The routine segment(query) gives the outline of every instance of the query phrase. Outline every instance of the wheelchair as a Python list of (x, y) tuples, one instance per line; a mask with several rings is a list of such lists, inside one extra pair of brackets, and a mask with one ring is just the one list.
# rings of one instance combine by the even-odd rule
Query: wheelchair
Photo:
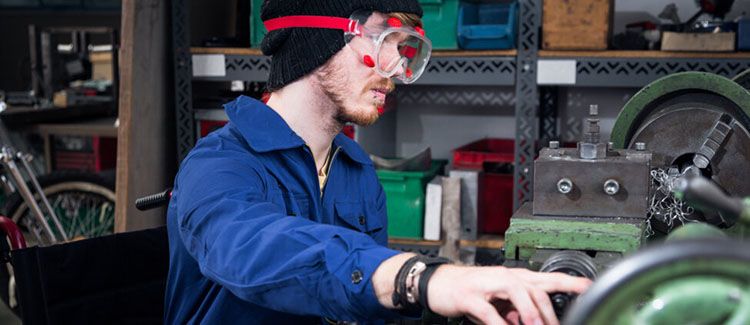
[(13, 276), (0, 281), (15, 281), (10, 286), (16, 292), (9, 292), (14, 299), (3, 298), (15, 305), (13, 309), (25, 324), (161, 324), (163, 320), (164, 294), (169, 261), (167, 233), (165, 227), (122, 233), (46, 246), (27, 247), (22, 233), (11, 219), (0, 215), (0, 235), (8, 240), (0, 240), (0, 258)]

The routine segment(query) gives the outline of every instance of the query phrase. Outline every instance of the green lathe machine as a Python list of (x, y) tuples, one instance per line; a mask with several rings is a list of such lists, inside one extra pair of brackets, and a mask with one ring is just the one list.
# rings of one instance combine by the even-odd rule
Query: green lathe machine
[[(613, 128), (611, 142), (605, 142), (600, 137), (596, 106), (591, 107), (590, 116), (585, 123), (583, 137), (575, 148), (564, 148), (554, 141), (540, 151), (534, 170), (534, 200), (523, 205), (513, 216), (505, 238), (505, 265), (549, 272), (557, 271), (595, 279), (641, 250), (658, 249), (666, 239), (671, 253), (692, 250), (698, 244), (677, 239), (729, 235), (742, 238), (750, 234), (739, 217), (740, 212), (715, 204), (694, 203), (679, 189), (693, 182), (705, 182), (699, 193), (710, 187), (715, 196), (750, 197), (750, 91), (746, 88), (750, 83), (750, 72), (740, 74), (733, 80), (709, 73), (685, 72), (667, 76), (653, 82), (634, 95), (621, 111)], [(750, 279), (750, 248), (726, 241), (712, 242), (711, 249), (730, 252), (743, 246), (746, 253), (723, 264), (729, 273), (737, 262), (744, 266), (744, 271), (732, 275), (745, 276), (745, 287), (721, 280), (698, 277), (663, 290), (666, 295), (691, 291), (724, 294), (729, 287), (740, 290), (740, 302), (750, 304), (747, 283)], [(662, 297), (660, 291), (631, 300), (641, 300), (631, 312), (621, 311), (636, 318), (624, 319), (623, 325), (635, 319), (648, 323), (669, 324), (678, 318), (666, 314), (677, 313), (674, 308), (668, 313), (659, 313), (659, 303), (665, 302), (666, 296), (655, 305), (651, 319), (641, 309), (643, 303), (656, 296)], [(679, 278), (682, 264), (698, 269), (694, 260), (666, 268), (669, 273), (650, 276), (631, 274), (634, 279), (643, 276), (652, 279), (672, 275)], [(559, 293), (551, 297), (560, 316), (570, 302), (571, 297)], [(572, 318), (571, 324), (590, 323), (594, 324), (613, 323), (611, 318), (586, 318)], [(643, 290), (642, 283), (630, 283), (628, 279), (618, 290)], [(593, 300), (585, 300), (583, 296), (578, 304), (591, 304)], [(713, 310), (715, 303), (709, 302), (706, 308)]]

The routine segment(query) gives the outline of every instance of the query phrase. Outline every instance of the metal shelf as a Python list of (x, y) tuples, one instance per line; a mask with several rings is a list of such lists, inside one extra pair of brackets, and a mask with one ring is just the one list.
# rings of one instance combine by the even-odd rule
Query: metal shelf
[(233, 81), (238, 80), (252, 82), (264, 82), (268, 79), (268, 75), (270, 71), (270, 58), (264, 55), (257, 49), (210, 48), (209, 48), (191, 48), (193, 71), (193, 80), (202, 81)]
[(437, 56), (431, 59), (422, 76), (414, 85), (472, 85), (512, 86), (515, 82), (516, 67), (515, 64), (515, 56), (459, 57), (445, 57)]
[(750, 68), (750, 53), (735, 52), (729, 53), (663, 52), (659, 51), (539, 51), (539, 61), (572, 60), (576, 62), (575, 83), (553, 84), (548, 85), (596, 87), (642, 87), (659, 78), (673, 73), (689, 71), (700, 71), (713, 73), (730, 78), (743, 71)]
[[(457, 80), (463, 85), (486, 85), (509, 86), (513, 85), (515, 81), (515, 51), (450, 51), (436, 52), (422, 76), (414, 85), (456, 85)], [(239, 80), (253, 82), (263, 82), (267, 80), (270, 69), (270, 58), (263, 55), (258, 49), (200, 48), (191, 48), (193, 59), (193, 80), (208, 81), (228, 81)]]
[(496, 86), (481, 86), (463, 87), (439, 86), (418, 86), (401, 87), (397, 87), (392, 96), (395, 96), (397, 105), (413, 105), (417, 104), (432, 105), (462, 106), (467, 105), (478, 107), (485, 107), (489, 109), (496, 109), (499, 107), (513, 107), (515, 104), (515, 94), (513, 86), (500, 87)]
[(388, 244), (389, 248), (402, 251), (403, 252), (411, 252), (429, 256), (433, 257), (437, 257), (439, 254), (439, 250), (442, 244), (442, 241), (429, 241), (408, 239), (394, 238), (390, 238)]

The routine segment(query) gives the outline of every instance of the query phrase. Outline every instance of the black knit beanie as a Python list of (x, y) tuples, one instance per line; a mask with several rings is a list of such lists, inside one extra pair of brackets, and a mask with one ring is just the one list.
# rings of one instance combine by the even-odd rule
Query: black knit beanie
[[(316, 28), (289, 28), (272, 31), (268, 33), (263, 40), (261, 47), (263, 54), (272, 56), (270, 72), (267, 87), (271, 91), (278, 89), (306, 75), (322, 65), (341, 49), (345, 46), (342, 30)], [(417, 0), (264, 0), (261, 11), (261, 17), (263, 21), (284, 16), (301, 15), (330, 16), (347, 18), (354, 12), (358, 10), (367, 10), (388, 13), (398, 12), (415, 14), (422, 17), (422, 10)]]

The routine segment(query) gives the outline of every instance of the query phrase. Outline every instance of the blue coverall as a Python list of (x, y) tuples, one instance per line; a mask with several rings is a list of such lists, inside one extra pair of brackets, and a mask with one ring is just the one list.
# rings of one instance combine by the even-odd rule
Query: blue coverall
[(175, 181), (167, 218), (170, 252), (170, 265), (165, 301), (165, 324), (199, 323), (220, 324), (256, 323), (320, 323), (323, 317), (330, 319), (367, 321), (399, 318), (399, 314), (382, 306), (374, 294), (371, 277), (380, 263), (399, 252), (387, 248), (387, 224), (385, 196), (369, 157), (355, 142), (340, 134), (333, 141), (333, 155), (327, 183), (321, 195), (314, 158), (304, 142), (273, 109), (252, 98), (242, 96), (224, 106), (230, 123), (200, 140), (183, 162)]

